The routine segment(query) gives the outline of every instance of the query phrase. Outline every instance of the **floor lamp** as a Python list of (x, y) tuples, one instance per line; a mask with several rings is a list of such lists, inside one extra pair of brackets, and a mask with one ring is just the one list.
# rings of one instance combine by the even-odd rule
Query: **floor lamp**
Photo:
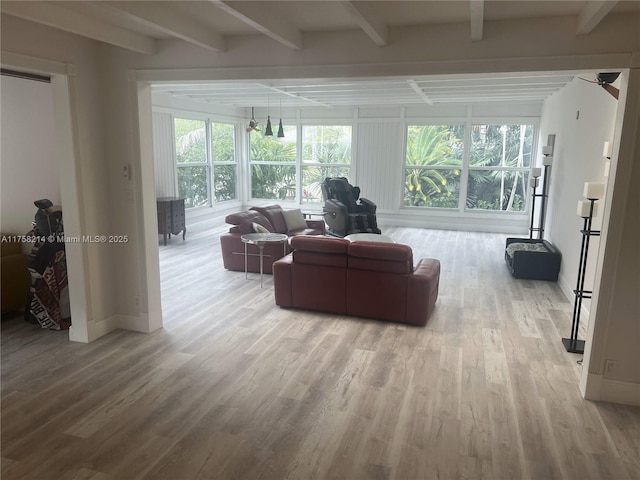
[[(544, 174), (540, 168), (533, 168), (530, 180), (530, 185), (532, 188), (532, 205), (530, 225), (529, 230), (530, 232), (529, 239), (533, 239), (533, 233), (538, 231), (538, 239), (542, 240), (544, 236), (544, 228), (546, 209), (546, 200), (548, 196), (549, 169), (553, 161), (553, 146), (549, 145), (543, 147), (543, 158)], [(541, 198), (541, 209), (538, 223), (538, 227), (534, 227), (535, 209), (537, 198)], [(542, 173), (542, 192), (537, 194), (537, 188), (539, 185), (539, 178)]]
[(578, 333), (580, 322), (580, 317), (583, 299), (591, 299), (593, 291), (585, 290), (585, 285), (586, 267), (588, 258), (590, 239), (593, 236), (600, 236), (600, 230), (592, 230), (592, 222), (593, 218), (597, 213), (597, 200), (603, 196), (604, 190), (604, 183), (596, 182), (586, 182), (584, 188), (584, 196), (588, 199), (578, 201), (578, 215), (583, 218), (584, 224), (581, 231), (582, 237), (580, 257), (579, 262), (577, 283), (574, 292), (575, 295), (572, 322), (571, 334), (570, 338), (562, 338), (562, 342), (567, 352), (580, 354), (584, 353), (585, 340), (578, 340)]

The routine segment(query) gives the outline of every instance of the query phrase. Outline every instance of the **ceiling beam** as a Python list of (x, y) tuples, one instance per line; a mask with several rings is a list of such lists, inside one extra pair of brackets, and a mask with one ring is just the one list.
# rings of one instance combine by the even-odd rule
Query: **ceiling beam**
[(302, 34), (300, 30), (286, 20), (265, 7), (257, 8), (249, 2), (222, 0), (208, 0), (213, 4), (234, 17), (249, 25), (261, 33), (292, 49), (302, 49)]
[(193, 21), (180, 12), (167, 6), (161, 2), (155, 2), (152, 9), (142, 2), (122, 2), (105, 3), (106, 8), (116, 9), (131, 17), (145, 24), (200, 47), (222, 53), (225, 49), (224, 37)]
[(30, 1), (28, 2), (2, 2), (2, 13), (17, 17), (92, 39), (144, 54), (153, 54), (157, 52), (157, 44), (153, 38), (104, 22), (100, 19), (85, 15), (51, 2), (43, 1)]
[(484, 8), (484, 0), (470, 0), (470, 13), (471, 35), (471, 41), (478, 41), (482, 40), (483, 36)]
[(341, 1), (341, 4), (359, 26), (371, 39), (377, 46), (388, 46), (388, 27), (383, 21), (375, 16), (370, 10), (368, 6), (365, 2)]
[(588, 34), (594, 30), (595, 28), (615, 6), (619, 2), (616, 0), (603, 0), (599, 1), (590, 1), (583, 7), (578, 16), (578, 20), (577, 35)]
[(433, 101), (424, 92), (417, 84), (414, 80), (408, 80), (407, 82), (416, 93), (428, 104), (433, 104)]

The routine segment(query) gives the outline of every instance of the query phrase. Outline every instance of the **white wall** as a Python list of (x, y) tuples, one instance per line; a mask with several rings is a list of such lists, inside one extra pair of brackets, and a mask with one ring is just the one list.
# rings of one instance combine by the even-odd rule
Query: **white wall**
[[(584, 228), (584, 220), (577, 215), (577, 202), (584, 199), (583, 190), (585, 182), (608, 182), (604, 175), (605, 160), (602, 156), (604, 141), (612, 142), (618, 103), (616, 99), (599, 86), (576, 78), (562, 90), (556, 93), (545, 101), (541, 120), (541, 145), (545, 145), (548, 134), (556, 134), (553, 162), (550, 172), (550, 184), (545, 237), (557, 246), (563, 256), (560, 271), (559, 283), (566, 296), (573, 302), (573, 292), (576, 286), (582, 236), (579, 231)], [(585, 289), (592, 290), (600, 241), (598, 237), (591, 237), (585, 280)], [(605, 199), (598, 202), (598, 212), (593, 223), (593, 229), (600, 229), (604, 212)], [(581, 321), (587, 321), (591, 300), (583, 300), (584, 309)], [(594, 74), (584, 73), (581, 77), (593, 80)], [(542, 156), (537, 156), (540, 166)]]
[(33, 201), (48, 197), (56, 206), (61, 203), (59, 173), (53, 154), (54, 144), (54, 122), (52, 88), (50, 83), (17, 78), (3, 75), (0, 79), (1, 117), (1, 134), (0, 166), (1, 188), (1, 231), (5, 233), (24, 234), (31, 230), (36, 208)]
[[(108, 157), (105, 153), (109, 137), (103, 109), (105, 101), (102, 80), (101, 48), (98, 43), (46, 27), (39, 26), (19, 19), (2, 15), (1, 43), (3, 50), (44, 60), (50, 60), (67, 66), (67, 74), (74, 86), (71, 97), (71, 113), (74, 126), (75, 144), (72, 149), (77, 154), (77, 163), (75, 172), (60, 171), (60, 176), (73, 175), (77, 177), (78, 194), (81, 235), (111, 235), (124, 233), (120, 228), (124, 215), (119, 204), (119, 191), (115, 186), (120, 174), (120, 161), (127, 160), (133, 163), (132, 152), (119, 153), (118, 157)], [(106, 332), (97, 325), (114, 316), (119, 310), (118, 301), (115, 294), (119, 283), (115, 274), (117, 263), (115, 259), (119, 250), (128, 248), (126, 244), (94, 244), (80, 244), (87, 274), (86, 297), (81, 300), (87, 306), (86, 311), (89, 337), (94, 338)], [(72, 303), (74, 300), (74, 285), (70, 283)], [(65, 210), (64, 192), (61, 192), (63, 210)], [(129, 132), (118, 132), (118, 136), (132, 134)], [(31, 210), (30, 217), (34, 214), (36, 210)]]

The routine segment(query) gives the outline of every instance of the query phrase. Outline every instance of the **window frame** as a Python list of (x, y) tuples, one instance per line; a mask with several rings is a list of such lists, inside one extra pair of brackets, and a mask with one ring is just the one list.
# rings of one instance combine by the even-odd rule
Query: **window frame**
[[(470, 208), (466, 206), (468, 194), (469, 174), (471, 170), (488, 170), (493, 171), (502, 169), (511, 171), (515, 170), (528, 172), (526, 183), (527, 187), (532, 170), (536, 165), (536, 156), (540, 123), (540, 118), (533, 116), (511, 117), (474, 117), (469, 114), (466, 118), (454, 117), (430, 118), (417, 118), (405, 119), (403, 123), (403, 140), (401, 182), (399, 204), (399, 210), (406, 212), (423, 212), (427, 211), (431, 214), (444, 215), (456, 212), (465, 217), (481, 215), (515, 216), (529, 214), (531, 206), (531, 196), (528, 188), (524, 193), (525, 201), (525, 208), (521, 211), (511, 211)], [(407, 167), (408, 130), (410, 126), (437, 126), (440, 125), (461, 125), (465, 127), (462, 163), (460, 167), (460, 182), (458, 208), (453, 208), (422, 206), (412, 206), (404, 205), (405, 195), (406, 169), (411, 167)], [(475, 125), (531, 125), (533, 129), (532, 136), (531, 159), (529, 167), (492, 167), (470, 167), (472, 127)], [(439, 169), (449, 169), (449, 166), (434, 166), (428, 168)]]
[[(205, 167), (206, 171), (207, 187), (207, 204), (190, 207), (185, 208), (190, 211), (205, 208), (211, 208), (217, 205), (229, 202), (236, 202), (240, 201), (240, 163), (238, 157), (239, 148), (238, 121), (235, 119), (224, 119), (218, 116), (204, 115), (200, 115), (194, 112), (173, 111), (171, 114), (173, 142), (173, 150), (175, 174), (175, 191), (177, 196), (181, 196), (179, 189), (179, 169), (190, 167)], [(175, 123), (177, 119), (198, 121), (205, 123), (205, 162), (178, 162), (177, 147), (176, 128)], [(214, 161), (212, 151), (212, 132), (213, 124), (218, 124), (229, 125), (233, 127), (233, 153), (234, 161)], [(231, 165), (235, 166), (235, 198), (222, 201), (216, 201), (215, 197), (214, 186), (215, 164), (222, 166), (226, 166)]]
[[(303, 194), (304, 188), (303, 181), (304, 177), (303, 172), (304, 168), (333, 168), (348, 169), (347, 177), (351, 183), (351, 174), (353, 170), (354, 136), (355, 127), (353, 122), (338, 121), (334, 120), (332, 121), (306, 121), (300, 123), (300, 137), (298, 183), (298, 204), (307, 206), (320, 205), (323, 203), (322, 196), (316, 201), (305, 201)], [(305, 162), (303, 158), (304, 127), (350, 127), (350, 133), (349, 158), (349, 163), (332, 163), (310, 162)]]

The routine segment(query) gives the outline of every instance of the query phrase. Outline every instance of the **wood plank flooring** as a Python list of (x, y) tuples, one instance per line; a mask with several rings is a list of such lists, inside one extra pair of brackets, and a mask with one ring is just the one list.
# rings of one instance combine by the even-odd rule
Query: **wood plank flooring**
[(218, 237), (227, 228), (218, 221), (190, 224), (186, 242), (177, 236), (160, 249), (165, 328), (150, 335), (118, 330), (88, 345), (69, 343), (65, 332), (42, 331), (14, 317), (2, 321), (2, 480), (34, 480), (358, 479), (638, 479), (640, 475), (640, 408), (582, 400), (579, 392), (580, 356), (566, 353), (559, 339), (569, 334), (572, 307), (554, 283), (512, 279), (503, 261), (504, 235), (386, 227), (383, 233), (414, 248), (414, 258), (435, 257), (442, 263), (440, 296), (434, 314), (425, 328), (306, 311), (284, 310), (274, 306), (271, 276), (265, 276), (265, 288), (259, 289), (259, 275), (222, 270)]

